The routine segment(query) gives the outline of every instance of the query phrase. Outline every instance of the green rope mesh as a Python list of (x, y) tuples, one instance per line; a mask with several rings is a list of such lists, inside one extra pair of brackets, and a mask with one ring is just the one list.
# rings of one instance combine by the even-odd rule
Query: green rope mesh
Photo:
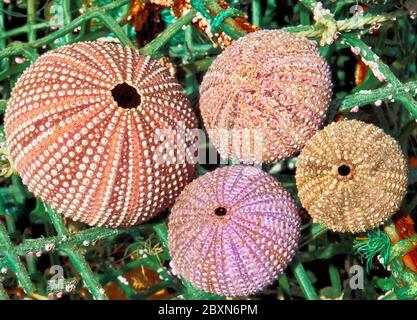
[[(146, 299), (167, 288), (177, 292), (177, 299), (222, 299), (193, 288), (189, 283), (173, 276), (168, 269), (169, 253), (166, 245), (167, 231), (166, 222), (150, 223), (127, 229), (84, 228), (70, 230), (59, 215), (38, 200), (34, 210), (28, 215), (27, 203), (33, 199), (14, 172), (1, 134), (0, 139), (0, 169), (8, 187), (0, 187), (0, 213), (6, 224), (0, 223), (0, 299), (10, 299), (6, 286), (22, 287), (28, 297), (39, 298), (52, 293), (57, 295), (87, 288), (93, 299), (108, 299), (104, 286), (114, 282), (128, 299)], [(328, 58), (336, 50), (350, 49), (371, 68), (364, 82), (348, 94), (336, 93), (330, 118), (337, 113), (346, 112), (372, 104), (395, 101), (399, 104), (392, 109), (407, 125), (405, 129), (397, 127), (376, 107), (375, 114), (384, 129), (398, 135), (404, 147), (413, 129), (417, 112), (417, 81), (402, 82), (398, 76), (403, 65), (412, 64), (413, 56), (389, 66), (379, 57), (378, 42), (372, 50), (362, 37), (374, 26), (380, 26), (381, 37), (377, 41), (385, 41), (388, 26), (394, 29), (395, 37), (406, 37), (399, 32), (404, 29), (409, 38), (403, 40), (410, 45), (402, 51), (415, 53), (417, 46), (415, 27), (406, 18), (411, 12), (397, 1), (382, 1), (362, 14), (343, 17), (340, 13), (347, 4), (355, 5), (356, 1), (328, 1), (302, 0), (295, 3), (293, 11), (299, 17), (298, 26), (285, 26), (285, 30), (318, 40), (322, 44), (321, 53)], [(65, 44), (108, 36), (117, 38), (124, 46), (135, 46), (135, 29), (127, 19), (131, 0), (94, 0), (89, 2), (62, 0), (40, 1), (22, 1), (26, 13), (11, 12), (0, 0), (0, 79), (3, 95), (0, 101), (0, 112), (4, 113), (11, 88), (23, 70), (47, 48), (51, 49)], [(142, 53), (157, 58), (164, 56), (179, 59), (184, 75), (182, 81), (187, 95), (193, 103), (198, 99), (199, 75), (207, 69), (220, 49), (209, 42), (204, 35), (190, 25), (198, 13), (209, 21), (212, 32), (223, 32), (234, 40), (245, 34), (232, 18), (246, 16), (240, 9), (250, 9), (252, 24), (262, 27), (282, 27), (274, 20), (280, 11), (280, 1), (268, 0), (262, 5), (260, 0), (246, 1), (229, 1), (230, 8), (224, 9), (216, 0), (191, 0), (192, 9), (180, 18), (175, 18), (168, 9), (163, 9), (160, 16), (167, 27), (157, 38), (140, 49)], [(304, 228), (300, 252), (288, 271), (278, 279), (278, 296), (303, 296), (308, 299), (317, 299), (330, 290), (316, 292), (317, 277), (303, 266), (312, 261), (329, 259), (344, 253), (353, 264), (351, 236), (330, 234), (321, 226), (307, 223)], [(391, 246), (388, 235), (380, 231), (369, 232), (367, 240), (355, 242), (354, 249), (363, 256), (369, 270), (373, 265), (373, 256), (380, 254), (384, 265), (394, 270), (391, 278), (379, 286), (394, 294), (391, 298), (417, 298), (415, 274), (405, 268), (400, 258), (415, 246), (416, 238), (407, 239)], [(125, 273), (145, 266), (158, 274), (160, 282), (139, 293), (126, 283)], [(71, 261), (71, 267), (63, 279), (53, 282), (37, 268), (41, 255), (49, 257), (51, 268)], [(328, 264), (328, 272), (334, 298), (342, 296), (347, 292), (341, 283), (341, 272), (332, 264)], [(16, 224), (21, 217), (29, 217), (32, 223), (43, 226), (43, 236), (32, 238), (31, 234), (20, 231)], [(120, 243), (130, 243), (128, 239), (134, 239), (120, 259), (131, 257), (119, 268), (115, 268), (114, 248)], [(26, 24), (5, 30), (8, 17), (26, 17)], [(295, 189), (294, 178), (276, 173), (290, 191)], [(415, 61), (407, 78), (416, 79)], [(337, 71), (340, 83), (344, 83), (345, 71)], [(338, 67), (343, 67), (343, 59), (333, 62)], [(276, 167), (267, 168), (271, 173), (280, 171)], [(197, 171), (202, 174), (207, 170), (200, 166)], [(332, 5), (332, 11), (325, 8)]]

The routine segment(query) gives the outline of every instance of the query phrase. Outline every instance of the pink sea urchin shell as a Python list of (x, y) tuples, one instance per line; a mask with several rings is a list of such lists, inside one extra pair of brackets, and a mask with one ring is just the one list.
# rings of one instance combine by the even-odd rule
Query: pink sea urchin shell
[(159, 129), (176, 129), (180, 120), (187, 129), (196, 127), (195, 117), (181, 87), (166, 68), (135, 50), (115, 43), (84, 42), (62, 47), (51, 51), (41, 57), (25, 71), (16, 84), (9, 101), (5, 121), (5, 130), (8, 147), (16, 168), (28, 188), (54, 209), (68, 217), (93, 225), (117, 227), (133, 225), (147, 220), (171, 204), (192, 176), (194, 168), (185, 161), (166, 163), (155, 158), (155, 149), (163, 143), (155, 141), (155, 132)]
[(200, 89), (200, 102), (201, 114), (211, 139), (221, 155), (247, 163), (271, 162), (289, 157), (299, 152), (306, 142), (322, 124), (331, 98), (331, 74), (325, 59), (321, 57), (314, 42), (280, 30), (261, 30), (246, 35), (233, 43), (220, 54), (210, 67), (202, 82)]
[(271, 176), (257, 168), (244, 166), (234, 166), (221, 168), (200, 177), (189, 184), (176, 200), (169, 219), (169, 227), (168, 239), (174, 272), (182, 276), (196, 287), (209, 292), (229, 296), (243, 296), (257, 292), (273, 281), (286, 267), (293, 257), (297, 248), (300, 235), (300, 218), (295, 204), (289, 193)]

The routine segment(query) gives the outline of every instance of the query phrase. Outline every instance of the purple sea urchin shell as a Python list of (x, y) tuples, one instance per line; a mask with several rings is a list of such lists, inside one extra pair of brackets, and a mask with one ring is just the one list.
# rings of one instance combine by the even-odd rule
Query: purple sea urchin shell
[(178, 197), (170, 215), (168, 238), (174, 272), (182, 276), (196, 287), (205, 291), (228, 296), (243, 296), (257, 292), (276, 279), (279, 274), (284, 270), (295, 254), (300, 236), (300, 219), (296, 205), (288, 192), (273, 177), (255, 167), (239, 166), (221, 168), (200, 177), (189, 184)]
[(210, 67), (202, 82), (200, 92), (200, 102), (201, 114), (210, 137), (220, 154), (245, 163), (270, 162), (286, 158), (299, 152), (306, 142), (322, 124), (331, 98), (331, 74), (325, 59), (321, 57), (314, 42), (280, 30), (261, 30), (246, 35), (233, 43), (220, 54)]

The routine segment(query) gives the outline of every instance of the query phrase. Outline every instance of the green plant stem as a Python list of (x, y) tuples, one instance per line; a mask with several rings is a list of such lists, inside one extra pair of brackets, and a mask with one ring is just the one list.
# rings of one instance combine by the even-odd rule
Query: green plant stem
[[(63, 1), (62, 5), (63, 13), (63, 21), (64, 25), (66, 25), (70, 24), (71, 20), (71, 1), (69, 0), (61, 0)], [(66, 43), (71, 43), (72, 41), (72, 32), (69, 32), (64, 36)]]
[(237, 39), (246, 34), (246, 32), (239, 27), (231, 17), (233, 16), (240, 15), (240, 11), (230, 8), (225, 10), (220, 6), (216, 0), (191, 0), (192, 5), (203, 17), (211, 22), (211, 26), (215, 29), (210, 31), (217, 32), (216, 28), (217, 29), (221, 29), (227, 35), (233, 39)]
[(8, 262), (6, 258), (1, 256), (0, 257), (0, 268), (6, 268), (7, 270), (8, 266)]
[(36, 1), (34, 0), (28, 0), (27, 3), (27, 24), (28, 28), (27, 33), (28, 40), (29, 42), (37, 40), (36, 39), (36, 31), (37, 30), (32, 27), (35, 23), (36, 21)]
[(76, 269), (80, 274), (86, 286), (89, 290), (95, 299), (100, 300), (109, 300), (104, 290), (100, 284), (95, 277), (95, 276), (83, 255), (75, 249), (65, 246), (61, 250), (67, 254)]
[(178, 290), (180, 288), (177, 286), (173, 285), (173, 280), (171, 279), (163, 281), (162, 281), (155, 285), (150, 288), (144, 292), (139, 294), (136, 294), (132, 297), (135, 299), (140, 300), (144, 300), (150, 297), (162, 289), (169, 287), (170, 287), (174, 288)]
[(318, 300), (319, 298), (313, 285), (312, 284), (310, 279), (302, 264), (297, 260), (299, 259), (295, 258), (291, 265), (291, 268), (303, 292), (306, 299), (309, 300)]
[(158, 236), (163, 246), (168, 249), (168, 228), (166, 223), (164, 222), (163, 222), (154, 226), (153, 228), (155, 232)]
[[(394, 20), (399, 17), (404, 16), (408, 16), (410, 12), (403, 10), (398, 10), (387, 14), (375, 15), (369, 15), (365, 14), (361, 17), (354, 16), (354, 17), (348, 19), (340, 20), (335, 22), (336, 26), (336, 32), (348, 32), (355, 29), (366, 26), (371, 26), (381, 24), (385, 22)], [(300, 36), (315, 38), (321, 37), (326, 31), (327, 27), (321, 24), (316, 24), (311, 26), (305, 26), (301, 25), (282, 28), (282, 30), (290, 32), (296, 33)]]
[(342, 293), (342, 290), (341, 281), (338, 269), (332, 264), (331, 264), (328, 269), (330, 281), (333, 288), (340, 294)]
[(130, 0), (116, 0), (109, 4), (98, 8), (91, 8), (86, 10), (86, 13), (78, 17), (62, 28), (44, 37), (28, 43), (15, 43), (15, 45), (11, 47), (9, 46), (0, 53), (0, 60), (20, 53), (25, 52), (30, 49), (38, 48), (52, 42), (57, 39), (64, 36), (76, 28), (93, 19), (97, 19), (110, 29), (116, 36), (120, 36), (119, 40), (125, 45), (133, 45), (129, 38), (124, 33), (120, 26), (117, 24), (113, 18), (103, 14), (104, 13), (121, 6), (128, 4)]
[(317, 5), (317, 1), (313, 0), (299, 0), (300, 4), (301, 3), (307, 8), (311, 11), (315, 11), (314, 10)]
[[(161, 265), (159, 264), (157, 256), (153, 256), (146, 259), (138, 259), (130, 262), (121, 267), (119, 270), (115, 270), (117, 275), (123, 275), (128, 272), (135, 269), (139, 268), (143, 266), (146, 266), (157, 272), (158, 271), (163, 272), (163, 276), (167, 278), (169, 277), (169, 275), (165, 268), (162, 268), (162, 271), (158, 269), (161, 269)], [(109, 275), (104, 275), (101, 280), (102, 283), (106, 283), (110, 281), (112, 277), (109, 277)]]
[(391, 292), (387, 294), (378, 300), (398, 300), (398, 298), (394, 291), (391, 291)]
[(259, 0), (252, 0), (252, 24), (256, 26), (261, 27), (262, 25), (262, 14), (261, 9), (262, 11), (261, 5), (261, 1)]
[(413, 251), (417, 248), (417, 234), (406, 239), (400, 241), (392, 245), (390, 252), (390, 260), (395, 258), (402, 257)]
[[(59, 246), (62, 244), (77, 248), (78, 247), (83, 247), (86, 243), (90, 244), (96, 241), (99, 241), (108, 238), (112, 238), (125, 232), (121, 229), (93, 228), (84, 230), (77, 233), (68, 235), (64, 237), (60, 236), (56, 236), (47, 238), (31, 239), (26, 239), (20, 244), (14, 248), (16, 254), (20, 256), (24, 256), (31, 252), (34, 253), (38, 252), (42, 252), (46, 253), (49, 252), (46, 248), (51, 246), (59, 250)], [(4, 244), (0, 244), (0, 252), (7, 249)]]
[[(5, 37), (2, 37), (2, 34), (6, 33), (5, 32), (4, 14), (0, 14), (0, 49), (3, 50), (6, 46), (6, 41)], [(4, 1), (0, 1), (0, 11), (3, 12), (4, 10)]]
[(279, 286), (285, 295), (291, 296), (290, 284), (288, 278), (288, 276), (284, 273), (278, 278), (278, 282)]

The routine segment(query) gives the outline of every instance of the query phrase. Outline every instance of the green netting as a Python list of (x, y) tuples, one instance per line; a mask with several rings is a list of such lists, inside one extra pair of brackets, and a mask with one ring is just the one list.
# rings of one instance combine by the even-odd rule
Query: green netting
[[(336, 95), (328, 122), (337, 114), (360, 110), (359, 115), (376, 117), (383, 128), (398, 138), (404, 150), (410, 152), (409, 138), (416, 127), (417, 103), (413, 97), (417, 94), (416, 67), (416, 23), (407, 18), (413, 14), (405, 2), (400, 4), (396, 1), (381, 1), (362, 14), (350, 15), (345, 11), (357, 1), (290, 1), (294, 6), (283, 5), (276, 0), (230, 1), (230, 8), (224, 9), (216, 0), (191, 0), (192, 10), (176, 19), (168, 8), (163, 9), (160, 15), (166, 27), (158, 37), (139, 49), (143, 53), (158, 58), (168, 55), (183, 73), (181, 80), (186, 93), (192, 102), (197, 102), (200, 77), (221, 50), (208, 40), (206, 36), (190, 24), (197, 13), (210, 22), (211, 32), (223, 32), (235, 40), (245, 34), (233, 18), (244, 17), (247, 11), (253, 24), (265, 28), (282, 28), (320, 41), (322, 54), (330, 60), (337, 79), (335, 89)], [(167, 288), (175, 293), (169, 297), (192, 299), (217, 299), (221, 298), (198, 291), (185, 281), (181, 281), (171, 274), (168, 267), (169, 255), (166, 245), (167, 232), (164, 220), (127, 229), (86, 228), (76, 225), (69, 228), (62, 218), (37, 199), (35, 209), (28, 213), (28, 201), (34, 201), (13, 171), (2, 143), (1, 173), (8, 178), (0, 189), (0, 213), (7, 225), (0, 224), (0, 299), (9, 299), (9, 294), (5, 287), (23, 288), (27, 296), (34, 299), (46, 297), (50, 293), (68, 293), (77, 300), (82, 295), (74, 293), (86, 287), (94, 299), (108, 299), (104, 286), (113, 282), (127, 298), (146, 299)], [(67, 0), (43, 1), (29, 0), (16, 2), (11, 8), (21, 9), (17, 13), (6, 8), (4, 1), (0, 2), (0, 79), (2, 86), (1, 114), (5, 111), (10, 91), (21, 72), (43, 52), (65, 44), (108, 36), (116, 38), (125, 46), (137, 46), (135, 30), (128, 18), (131, 4), (130, 0), (104, 1), (71, 1)], [(334, 257), (343, 255), (347, 264), (358, 262), (352, 254), (353, 237), (345, 235), (334, 235), (317, 224), (308, 223), (303, 226), (304, 231), (300, 253), (287, 272), (279, 278), (276, 293), (277, 297), (304, 297), (308, 299), (349, 297), (354, 294), (342, 284), (341, 276), (346, 277), (346, 272), (331, 262)], [(369, 257), (384, 252), (385, 262), (394, 271), (389, 279), (380, 278), (376, 284), (370, 282), (367, 290), (356, 294), (354, 298), (377, 297), (376, 286), (390, 293), (385, 298), (417, 298), (415, 274), (404, 267), (401, 257), (415, 247), (416, 236), (391, 246), (356, 246)], [(350, 49), (370, 67), (363, 83), (349, 90), (347, 77), (354, 72), (343, 67), (348, 55)], [(140, 292), (126, 282), (125, 274), (141, 267), (149, 268), (159, 275), (159, 282)], [(50, 276), (37, 269), (42, 255), (49, 257), (49, 265), (67, 265), (64, 282), (51, 282)], [(317, 275), (303, 267), (315, 261), (330, 261), (325, 269), (330, 285), (317, 292)], [(281, 162), (264, 168), (283, 182), (286, 187), (294, 192), (295, 186), (293, 175), (280, 174)], [(42, 225), (42, 236), (33, 238), (15, 223), (28, 218), (31, 224)], [(25, 23), (6, 30), (5, 26), (12, 17), (26, 19)], [(366, 38), (373, 26), (379, 26), (379, 35), (371, 39)], [(391, 103), (392, 107), (385, 113), (378, 107), (383, 102)], [(405, 203), (410, 213), (417, 204), (413, 198)], [(373, 233), (366, 241), (383, 244), (385, 236), (379, 241)], [(115, 249), (122, 243), (126, 251), (121, 254)], [(380, 58), (381, 54), (390, 57), (388, 65)], [(387, 234), (395, 232), (391, 223), (386, 229)], [(414, 183), (416, 175), (412, 169), (410, 183)], [(198, 172), (202, 175), (207, 169), (199, 165)], [(120, 264), (114, 256), (128, 261)], [(143, 5), (150, 2), (159, 5), (160, 1), (144, 1)], [(284, 163), (290, 167), (294, 158)], [(369, 111), (370, 104), (376, 105)]]

